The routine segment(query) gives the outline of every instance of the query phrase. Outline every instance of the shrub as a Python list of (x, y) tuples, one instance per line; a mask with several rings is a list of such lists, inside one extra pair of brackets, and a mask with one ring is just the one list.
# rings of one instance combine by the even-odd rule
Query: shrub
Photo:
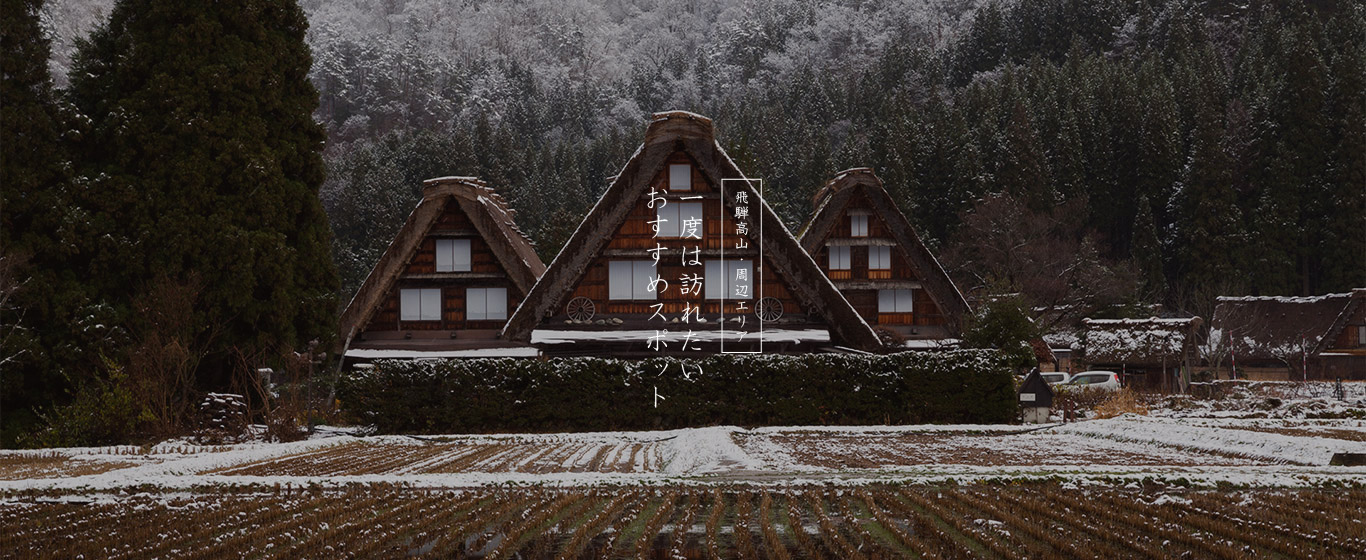
[[(382, 361), (348, 376), (338, 389), (344, 411), (357, 420), (374, 425), (384, 433), (407, 433), (664, 429), (722, 424), (761, 425), (859, 424), (949, 422), (975, 423), (1006, 422), (1015, 417), (1017, 407), (1011, 372), (1004, 356), (993, 350), (961, 350), (949, 352), (907, 352), (885, 355), (723, 355), (691, 360), (657, 358), (638, 361), (592, 358), (538, 360), (496, 359), (429, 361)], [(664, 398), (655, 408), (655, 390)]]
[(1020, 370), (1026, 370), (1038, 365), (1033, 349), (1029, 342), (1040, 335), (1029, 314), (1028, 307), (1023, 298), (1017, 295), (996, 297), (986, 302), (969, 321), (968, 327), (963, 334), (963, 343), (970, 348), (991, 348), (998, 349), (1006, 355), (1010, 366)]
[(84, 382), (75, 391), (71, 402), (54, 409), (42, 417), (46, 426), (23, 439), (22, 444), (34, 447), (61, 447), (94, 446), (124, 443), (132, 439), (140, 426), (145, 425), (153, 418), (150, 412), (139, 406), (130, 388), (127, 374), (113, 361), (105, 360), (107, 375)]
[(1113, 393), (1095, 408), (1095, 417), (1101, 419), (1114, 417), (1129, 413), (1148, 415), (1148, 409), (1139, 401), (1135, 392), (1127, 387)]

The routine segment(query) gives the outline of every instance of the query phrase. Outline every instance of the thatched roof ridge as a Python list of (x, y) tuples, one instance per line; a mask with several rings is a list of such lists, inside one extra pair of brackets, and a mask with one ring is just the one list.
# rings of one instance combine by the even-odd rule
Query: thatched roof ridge
[(945, 315), (953, 329), (961, 328), (963, 321), (971, 312), (969, 304), (937, 259), (923, 243), (907, 218), (886, 190), (882, 180), (869, 168), (854, 168), (839, 172), (816, 193), (813, 215), (801, 231), (800, 240), (807, 253), (816, 254), (834, 226), (838, 223), (855, 193), (862, 192), (889, 230), (920, 278), (925, 290)]
[(1211, 342), (1227, 345), (1239, 359), (1272, 360), (1319, 346), (1344, 310), (1352, 297), (1351, 292), (1306, 297), (1265, 296), (1219, 297), (1211, 325)]
[[(642, 145), (631, 157), (509, 320), (502, 333), (505, 339), (528, 342), (535, 327), (567, 302), (567, 298), (639, 200), (648, 190), (650, 182), (666, 163), (666, 159), (677, 150), (685, 151), (697, 164), (699, 170), (711, 183), (718, 184), (723, 178), (742, 179), (746, 177), (715, 140), (712, 121), (700, 115), (681, 111), (654, 113)], [(822, 316), (831, 331), (832, 339), (846, 345), (868, 350), (880, 348), (880, 340), (799, 244), (769, 205), (763, 201), (760, 211), (750, 215), (762, 221), (765, 260), (786, 280), (793, 294), (810, 311)], [(742, 180), (733, 187), (748, 190), (751, 200), (763, 200), (752, 186)]]
[(424, 181), (423, 196), (340, 317), (339, 327), (340, 341), (344, 344), (372, 317), (406, 267), (421, 243), (449, 203), (457, 203), (495, 255), (513, 283), (524, 293), (530, 289), (545, 269), (529, 239), (518, 229), (513, 220), (515, 213), (501, 196), (483, 181), (473, 177), (442, 177)]

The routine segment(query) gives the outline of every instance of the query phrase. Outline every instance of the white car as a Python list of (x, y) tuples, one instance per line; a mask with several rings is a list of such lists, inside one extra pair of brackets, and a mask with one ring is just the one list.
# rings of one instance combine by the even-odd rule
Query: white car
[(1072, 375), (1070, 379), (1066, 382), (1066, 387), (1071, 388), (1100, 389), (1110, 391), (1116, 391), (1122, 388), (1118, 373), (1106, 371), (1087, 371)]
[(1050, 385), (1055, 385), (1068, 382), (1071, 377), (1067, 372), (1042, 372), (1041, 375), (1044, 380)]

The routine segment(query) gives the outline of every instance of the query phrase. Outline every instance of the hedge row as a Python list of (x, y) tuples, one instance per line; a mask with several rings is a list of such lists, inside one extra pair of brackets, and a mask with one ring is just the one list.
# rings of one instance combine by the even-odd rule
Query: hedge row
[(628, 360), (589, 358), (549, 359), (488, 359), (428, 361), (384, 361), (351, 372), (340, 387), (343, 411), (385, 433), (474, 433), (667, 429), (713, 425), (778, 425), (960, 423), (999, 423), (1013, 420), (1018, 412), (1012, 375), (1003, 355), (993, 350), (964, 350), (947, 352), (909, 352), (887, 355), (719, 355), (693, 360), (668, 359)]

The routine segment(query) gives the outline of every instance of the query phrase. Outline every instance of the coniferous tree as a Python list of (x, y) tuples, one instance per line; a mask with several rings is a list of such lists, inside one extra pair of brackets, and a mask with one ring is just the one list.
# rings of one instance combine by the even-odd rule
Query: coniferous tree
[(128, 313), (158, 277), (186, 286), (202, 279), (193, 336), (208, 358), (200, 367), (201, 382), (222, 383), (233, 366), (233, 353), (256, 361), (316, 339), (327, 341), (334, 328), (337, 273), (330, 257), (328, 224), (317, 195), (324, 171), (320, 155), (324, 134), (311, 117), (318, 104), (317, 92), (307, 79), (311, 59), (304, 38), (308, 22), (294, 0), (244, 0), (239, 2), (123, 0), (113, 9), (109, 21), (80, 46), (72, 76), (71, 99), (90, 122), (79, 157), (90, 182), (80, 194), (99, 236), (89, 249), (94, 256), (91, 271), (103, 299)]
[(1138, 271), (1139, 284), (1142, 291), (1143, 301), (1161, 301), (1166, 290), (1162, 249), (1152, 208), (1148, 197), (1144, 195), (1140, 197), (1138, 211), (1133, 228), (1134, 238), (1131, 254)]
[(1339, 292), (1366, 285), (1366, 35), (1366, 7), (1358, 5), (1349, 8), (1331, 24), (1330, 42), (1338, 47), (1331, 64), (1335, 80), (1332, 86), (1327, 114), (1331, 121), (1329, 126), (1336, 141), (1328, 161), (1326, 202), (1321, 230), (1323, 234), (1318, 260), (1321, 264), (1323, 291)]
[(1177, 246), (1181, 248), (1180, 265), (1181, 275), (1190, 286), (1211, 286), (1226, 285), (1232, 277), (1246, 277), (1246, 261), (1241, 258), (1246, 242), (1241, 211), (1232, 184), (1231, 162), (1224, 145), (1224, 121), (1215, 100), (1207, 98), (1205, 104), (1197, 115), (1190, 154), (1184, 169), (1181, 183), (1172, 203), (1177, 212), (1176, 221)]
[(90, 348), (80, 342), (80, 322), (75, 311), (88, 302), (80, 275), (66, 262), (74, 246), (73, 224), (81, 219), (69, 206), (70, 179), (68, 156), (62, 143), (63, 117), (55, 102), (48, 68), (49, 42), (40, 25), (41, 0), (1, 0), (0, 7), (0, 131), (4, 137), (0, 144), (0, 373), (0, 446), (7, 447), (36, 422), (35, 410), (58, 398), (67, 386), (65, 374), (89, 354), (77, 350)]
[(1316, 293), (1312, 280), (1310, 249), (1318, 236), (1312, 235), (1305, 220), (1322, 214), (1325, 156), (1332, 151), (1331, 141), (1325, 133), (1324, 97), (1328, 87), (1323, 61), (1315, 44), (1311, 26), (1288, 25), (1280, 34), (1278, 48), (1270, 63), (1272, 72), (1280, 77), (1272, 87), (1277, 91), (1262, 112), (1261, 128), (1257, 136), (1257, 158), (1261, 165), (1253, 175), (1258, 195), (1254, 225), (1262, 250), (1258, 252), (1257, 285), (1265, 293)]

